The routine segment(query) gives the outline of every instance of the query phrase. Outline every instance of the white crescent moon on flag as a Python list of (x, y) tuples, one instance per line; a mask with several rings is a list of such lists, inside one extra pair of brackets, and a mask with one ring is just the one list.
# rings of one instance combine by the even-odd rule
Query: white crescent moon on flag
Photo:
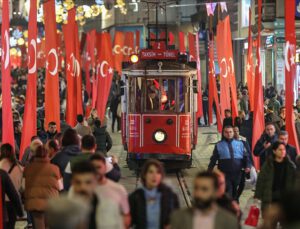
[(231, 65), (231, 70), (233, 74), (234, 72), (234, 65), (233, 60), (230, 56), (229, 61)]
[(120, 45), (115, 45), (113, 49), (113, 52), (116, 54), (120, 54), (121, 48), (120, 50)]
[(74, 73), (78, 78), (80, 74), (80, 68), (79, 61), (75, 58), (74, 57), (75, 63), (74, 72), (76, 73)]
[(290, 45), (288, 40), (286, 43), (284, 55), (285, 55), (285, 66), (288, 72), (289, 71), (290, 73), (290, 65), (288, 59), (288, 55), (289, 47)]
[[(226, 72), (226, 74), (221, 75), (225, 78), (226, 78), (228, 74), (227, 69), (227, 63), (224, 57), (223, 59), (222, 57), (221, 64), (224, 62), (226, 67), (225, 66)], [(221, 67), (221, 69), (222, 69), (222, 68)]]
[(34, 54), (33, 58), (31, 57), (33, 56), (29, 56), (29, 61), (28, 66), (30, 66), (31, 62), (31, 60), (34, 59), (34, 63), (32, 67), (29, 68), (28, 73), (31, 74), (35, 73), (36, 71), (36, 43), (35, 39), (32, 39), (30, 42), (30, 46), (32, 46), (34, 50)]
[(8, 32), (6, 29), (4, 37), (6, 44), (5, 51), (4, 53), (4, 49), (3, 47), (3, 52), (2, 52), (4, 60), (4, 68), (6, 69), (8, 67), (9, 63), (9, 41), (8, 36)]
[(108, 75), (104, 74), (104, 66), (109, 64), (108, 63), (108, 62), (104, 60), (101, 64), (100, 67), (100, 74), (103, 78), (107, 76)]
[(57, 74), (58, 66), (58, 58), (57, 53), (55, 48), (53, 48), (49, 51), (48, 56), (51, 54), (53, 54), (55, 58), (55, 69), (54, 67), (53, 71), (49, 71), (49, 73), (53, 76), (55, 76)]

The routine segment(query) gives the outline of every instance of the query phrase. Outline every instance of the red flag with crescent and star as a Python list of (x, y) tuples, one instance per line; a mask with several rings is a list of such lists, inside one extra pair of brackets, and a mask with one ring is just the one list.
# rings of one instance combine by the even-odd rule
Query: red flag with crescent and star
[(224, 110), (227, 109), (231, 110), (230, 89), (230, 78), (231, 78), (229, 70), (229, 63), (228, 36), (228, 30), (229, 28), (230, 31), (230, 27), (228, 28), (228, 26), (227, 21), (229, 20), (229, 16), (226, 16), (226, 18), (222, 20), (219, 21), (217, 27), (217, 34), (216, 39), (217, 51), (218, 61), (220, 69), (220, 102), (222, 119), (224, 119), (225, 115)]
[(31, 142), (31, 138), (36, 135), (37, 129), (36, 125), (37, 115), (36, 110), (37, 104), (36, 106), (37, 96), (37, 0), (30, 0), (30, 10), (28, 23), (28, 70), (27, 87), (26, 94), (25, 107), (23, 119), (23, 128), (21, 141), (20, 154), (19, 159), (21, 160), (23, 156), (25, 149), (29, 146)]
[[(256, 146), (255, 145), (263, 132), (265, 128), (264, 111), (263, 91), (262, 80), (261, 64), (260, 57), (260, 51), (261, 37), (260, 39), (261, 31), (261, 18), (262, 4), (262, 0), (258, 0), (258, 34), (257, 38), (256, 59), (255, 80), (255, 97), (253, 117), (253, 121), (252, 142), (252, 146)], [(259, 158), (253, 155), (254, 165), (256, 169), (260, 169)]]
[(113, 75), (113, 66), (112, 47), (110, 34), (106, 32), (105, 32), (101, 34), (101, 51), (98, 56), (97, 76), (98, 80), (97, 89), (97, 96), (96, 107), (98, 115), (101, 121), (103, 122), (105, 116), (106, 106), (108, 98), (110, 91)]
[(252, 50), (253, 43), (251, 31), (251, 8), (249, 8), (249, 18), (248, 37), (248, 42), (247, 61), (247, 75), (246, 73), (247, 78), (248, 94), (249, 94), (250, 110), (253, 111), (254, 109), (254, 100), (255, 94), (254, 89), (255, 75), (253, 69), (253, 55)]
[(9, 1), (2, 1), (2, 16), (1, 39), (2, 54), (1, 58), (2, 92), (2, 131), (2, 144), (8, 143), (15, 147), (14, 133), (13, 122), (12, 110), (11, 103), (12, 105), (11, 96), (11, 86), (10, 63), (10, 49), (9, 44), (10, 38), (9, 33), (10, 35), (9, 28)]
[(44, 1), (43, 5), (45, 32), (45, 39), (46, 61), (46, 69), (45, 92), (45, 121), (44, 123), (45, 129), (48, 129), (49, 122), (55, 122), (57, 126), (57, 130), (60, 131), (60, 110), (59, 89), (58, 66), (57, 41), (56, 16), (55, 18), (55, 0), (49, 0), (45, 2)]
[(294, 93), (295, 89), (294, 84), (296, 76), (296, 67), (295, 63), (296, 49), (296, 35), (295, 30), (296, 32), (295, 23), (295, 0), (291, 0), (289, 1), (285, 1), (285, 37), (286, 41), (285, 50), (285, 85), (286, 99), (285, 103), (286, 111), (286, 129), (289, 135), (289, 144), (290, 144), (296, 147), (298, 153), (299, 155), (299, 145), (295, 128), (295, 120), (293, 106), (294, 108)]
[(83, 105), (82, 88), (82, 84), (81, 65), (80, 44), (79, 35), (77, 22), (76, 24), (75, 22), (74, 38), (75, 38), (74, 42), (75, 48), (75, 55), (73, 61), (73, 65), (74, 75), (76, 82), (76, 114), (79, 115), (79, 114), (83, 115)]
[(209, 124), (212, 124), (213, 120), (212, 119), (212, 111), (213, 105), (215, 102), (216, 110), (217, 128), (220, 133), (222, 132), (222, 122), (220, 110), (220, 105), (219, 100), (217, 87), (216, 82), (215, 70), (214, 57), (214, 43), (213, 36), (212, 34), (212, 39), (209, 43), (209, 90), (208, 89), (209, 95), (208, 94), (209, 100), (209, 104), (208, 115), (209, 113), (208, 120)]
[(123, 50), (123, 55), (124, 55), (123, 57), (124, 61), (128, 61), (130, 60), (130, 56), (135, 52), (134, 49), (135, 49), (134, 32), (125, 32), (125, 40)]
[(117, 31), (115, 32), (114, 45), (113, 49), (114, 59), (114, 65), (117, 72), (121, 75), (122, 71), (122, 64), (124, 56), (123, 52), (124, 48), (124, 33), (121, 31)]
[(76, 98), (77, 100), (76, 85), (76, 65), (75, 42), (75, 25), (76, 27), (75, 17), (76, 11), (74, 7), (68, 11), (68, 20), (67, 24), (63, 25), (63, 30), (65, 45), (66, 75), (67, 87), (66, 110), (66, 121), (70, 126), (74, 127), (76, 124), (77, 109), (77, 105)]

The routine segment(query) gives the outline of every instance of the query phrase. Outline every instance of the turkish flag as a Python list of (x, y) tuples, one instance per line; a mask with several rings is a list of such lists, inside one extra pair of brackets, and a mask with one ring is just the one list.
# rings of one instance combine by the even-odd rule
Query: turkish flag
[[(86, 89), (90, 97), (92, 92), (92, 88), (91, 79), (92, 81), (94, 77), (95, 61), (95, 44), (96, 30), (92, 30), (88, 32), (86, 38), (87, 42), (86, 43), (86, 53), (85, 58), (86, 58), (85, 62), (86, 80)], [(90, 69), (92, 69), (92, 75), (90, 75)]]
[(174, 39), (175, 41), (174, 34), (171, 32), (167, 33), (169, 34), (168, 37), (169, 38), (168, 45), (174, 45)]
[(227, 17), (223, 20), (219, 21), (217, 27), (217, 35), (216, 39), (217, 49), (218, 60), (220, 68), (220, 94), (221, 92), (220, 99), (221, 111), (222, 119), (224, 119), (225, 115), (224, 110), (227, 109), (231, 110), (230, 88), (230, 83), (231, 75), (229, 71), (230, 66), (229, 59), (230, 54), (229, 53), (228, 47), (231, 42), (231, 37), (229, 38), (230, 27), (229, 20), (229, 16), (225, 16)]
[(122, 64), (124, 56), (123, 54), (124, 46), (124, 33), (120, 31), (116, 31), (115, 33), (114, 46), (113, 50), (114, 58), (114, 66), (117, 72), (121, 75), (122, 71)]
[(98, 114), (99, 117), (101, 121), (103, 121), (105, 116), (106, 106), (108, 98), (110, 92), (111, 84), (113, 76), (113, 67), (112, 47), (110, 34), (106, 32), (105, 32), (101, 34), (101, 47), (102, 47), (101, 51), (98, 56), (97, 76), (98, 80), (97, 89), (97, 97), (96, 106)]
[(46, 44), (45, 42), (46, 58), (46, 69), (45, 92), (45, 120), (44, 124), (46, 129), (48, 129), (48, 123), (54, 121), (57, 126), (57, 130), (60, 131), (60, 110), (59, 89), (58, 66), (57, 41), (56, 27), (55, 6), (55, 0), (49, 0), (43, 3), (44, 20), (45, 28), (45, 36)]
[(249, 19), (248, 38), (248, 43), (247, 62), (247, 82), (248, 90), (250, 105), (250, 110), (253, 111), (254, 109), (254, 101), (255, 93), (254, 89), (255, 79), (255, 73), (253, 69), (253, 60), (252, 47), (253, 43), (251, 31), (251, 8), (249, 8)]
[(185, 34), (183, 32), (179, 32), (179, 50), (180, 54), (184, 54), (186, 53), (185, 42)]
[(37, 41), (37, 0), (30, 0), (30, 8), (29, 17), (28, 24), (29, 22), (28, 29), (28, 72), (27, 85), (25, 105), (25, 109), (23, 119), (23, 127), (21, 143), (20, 152), (20, 160), (22, 159), (25, 149), (29, 146), (31, 142), (31, 138), (36, 135), (37, 129), (36, 125), (37, 115), (36, 111), (37, 91)]
[(2, 56), (1, 60), (2, 94), (2, 144), (8, 143), (15, 147), (13, 121), (11, 103), (12, 105), (11, 96), (11, 86), (10, 63), (10, 50), (9, 43), (10, 39), (9, 34), (10, 34), (9, 29), (9, 1), (2, 1), (2, 16), (1, 39)]
[(208, 121), (210, 125), (213, 121), (212, 120), (212, 113), (213, 103), (215, 103), (216, 109), (217, 128), (220, 133), (222, 132), (222, 122), (220, 109), (220, 105), (219, 100), (217, 87), (216, 82), (215, 74), (214, 55), (214, 44), (213, 37), (212, 35), (212, 39), (209, 43), (209, 76), (208, 74), (209, 80), (209, 91), (208, 89), (209, 95), (209, 107), (208, 112), (209, 114)]
[(295, 120), (293, 112), (294, 100), (294, 84), (296, 76), (296, 68), (295, 61), (296, 51), (295, 16), (295, 0), (285, 1), (285, 36), (286, 40), (285, 51), (285, 76), (286, 106), (285, 104), (286, 110), (286, 129), (289, 135), (289, 143), (297, 148), (297, 152), (299, 153), (299, 145), (295, 128)]
[(191, 33), (188, 33), (188, 37), (189, 51), (189, 57), (190, 61), (196, 61), (196, 47), (195, 49), (196, 42), (195, 35)]
[[(197, 118), (201, 117), (203, 116), (203, 112), (202, 95), (202, 86), (201, 79), (202, 81), (201, 72), (200, 54), (199, 43), (199, 38), (197, 33), (192, 40), (193, 42), (189, 44), (192, 45), (194, 41), (194, 48), (193, 47), (192, 50), (195, 49), (193, 50), (195, 51), (191, 51), (191, 45), (190, 48), (190, 54), (195, 55), (195, 58), (197, 66), (197, 71), (198, 89), (197, 100), (198, 104)], [(198, 133), (197, 129), (194, 130)]]
[(82, 109), (82, 85), (81, 78), (80, 55), (80, 47), (78, 35), (78, 29), (76, 21), (75, 22), (76, 9), (72, 8), (68, 13), (68, 23), (63, 26), (63, 30), (65, 43), (66, 63), (67, 92), (66, 115), (66, 120), (68, 124), (74, 127), (76, 124), (76, 119), (77, 115), (83, 113)]
[(227, 47), (227, 52), (228, 58), (227, 56), (228, 64), (229, 83), (231, 95), (231, 108), (233, 121), (238, 115), (237, 100), (237, 90), (235, 72), (234, 67), (233, 56), (232, 43), (232, 39), (230, 25), (230, 20), (228, 15), (225, 19), (226, 26), (225, 29), (226, 27), (225, 33), (226, 31), (226, 40), (225, 47)]
[[(263, 132), (264, 132), (265, 125), (264, 118), (264, 107), (263, 94), (262, 77), (260, 64), (260, 46), (261, 40), (260, 36), (261, 30), (261, 16), (262, 4), (262, 0), (258, 0), (258, 33), (257, 44), (256, 53), (257, 63), (255, 71), (255, 90), (254, 88), (255, 94), (254, 110), (253, 123), (252, 142), (252, 146), (256, 146), (255, 145)], [(259, 157), (257, 157), (253, 155), (254, 165), (256, 169), (259, 169)]]
[(123, 53), (124, 57), (123, 56), (124, 61), (128, 61), (130, 60), (130, 56), (134, 53), (134, 43), (135, 45), (134, 38), (134, 33), (132, 32), (125, 32), (125, 41), (123, 49)]
[(45, 66), (46, 59), (45, 56), (45, 39), (40, 39), (42, 40), (38, 43), (37, 44), (37, 68), (44, 68)]

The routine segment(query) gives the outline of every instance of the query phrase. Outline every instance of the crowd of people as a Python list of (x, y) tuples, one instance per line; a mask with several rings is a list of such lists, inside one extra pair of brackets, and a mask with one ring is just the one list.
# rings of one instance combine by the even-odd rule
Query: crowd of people
[[(215, 146), (207, 170), (199, 172), (193, 181), (192, 208), (185, 208), (179, 204), (177, 193), (163, 181), (165, 174), (163, 164), (156, 160), (147, 160), (140, 171), (140, 185), (136, 190), (128, 195), (126, 190), (119, 182), (121, 174), (117, 156), (108, 157), (113, 144), (112, 139), (107, 129), (106, 119), (103, 123), (98, 119), (96, 110), (91, 109), (88, 114), (77, 116), (77, 125), (72, 129), (65, 121), (64, 113), (61, 114), (61, 131), (57, 132), (57, 123), (53, 122), (48, 123), (47, 131), (44, 130), (43, 94), (38, 94), (38, 105), (37, 136), (32, 137), (30, 146), (20, 155), (19, 151), (22, 133), (22, 116), (24, 111), (26, 84), (26, 72), (21, 69), (12, 72), (13, 76), (18, 75), (13, 82), (13, 110), (15, 145), (2, 144), (0, 150), (0, 176), (3, 211), (3, 228), (9, 229), (14, 228), (17, 218), (25, 218), (28, 223), (27, 228), (80, 229), (90, 228), (111, 229), (135, 228), (140, 229), (188, 229), (203, 228), (207, 229), (240, 228), (250, 216), (239, 208), (239, 200), (248, 181), (251, 185), (255, 204), (260, 202), (263, 221), (259, 227), (266, 229), (277, 228), (300, 228), (299, 201), (296, 190), (300, 190), (300, 160), (296, 148), (288, 143), (288, 133), (285, 129), (285, 117), (284, 90), (278, 95), (274, 87), (270, 86), (265, 90), (265, 131), (255, 145), (252, 145), (252, 134), (253, 118), (249, 108), (247, 87), (241, 87), (238, 96), (239, 116), (233, 119), (230, 110), (225, 110), (225, 118), (223, 122), (222, 138)], [(109, 101), (112, 123), (111, 132), (115, 131), (115, 122), (117, 122), (117, 131), (120, 131), (120, 116), (118, 112), (120, 104), (120, 90), (119, 81), (116, 77), (113, 82)], [(207, 125), (208, 100), (208, 92), (204, 90), (203, 99), (204, 121)], [(295, 108), (295, 120), (297, 132), (299, 128), (300, 99), (296, 101)], [(90, 102), (85, 88), (83, 88), (83, 105), (86, 112)], [(63, 109), (65, 97), (65, 82), (61, 79), (60, 88)], [(254, 167), (254, 157), (259, 157), (260, 163), (259, 172)], [(38, 92), (42, 93), (43, 77), (39, 77)], [(43, 70), (39, 70), (40, 76), (44, 74)]]

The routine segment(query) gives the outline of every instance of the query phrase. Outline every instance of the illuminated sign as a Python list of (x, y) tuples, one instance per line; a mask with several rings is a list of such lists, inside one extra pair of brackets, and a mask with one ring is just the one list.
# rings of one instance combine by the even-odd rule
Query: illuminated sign
[(140, 56), (142, 60), (164, 60), (162, 59), (169, 60), (174, 60), (178, 59), (178, 50), (157, 50), (143, 49), (145, 50), (141, 50)]

